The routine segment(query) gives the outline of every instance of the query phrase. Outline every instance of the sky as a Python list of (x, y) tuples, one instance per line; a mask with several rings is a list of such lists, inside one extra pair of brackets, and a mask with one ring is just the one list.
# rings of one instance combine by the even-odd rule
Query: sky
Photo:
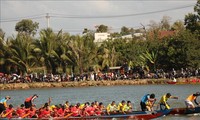
[(148, 26), (150, 23), (150, 21), (160, 22), (163, 16), (168, 16), (171, 18), (170, 21), (171, 24), (178, 20), (184, 20), (185, 15), (193, 12), (194, 5), (196, 4), (197, 0), (0, 0), (0, 26), (6, 34), (6, 36), (11, 36), (16, 34), (15, 27), (16, 23), (23, 19), (28, 19), (32, 18), (33, 21), (39, 23), (39, 30), (47, 28), (47, 21), (46, 16), (48, 12), (50, 19), (50, 26), (54, 31), (58, 31), (62, 29), (64, 32), (68, 32), (71, 34), (81, 34), (85, 27), (91, 30), (95, 30), (95, 26), (103, 24), (109, 27), (110, 32), (118, 31), (119, 33), (121, 27), (125, 26), (131, 28), (142, 28), (142, 25)]

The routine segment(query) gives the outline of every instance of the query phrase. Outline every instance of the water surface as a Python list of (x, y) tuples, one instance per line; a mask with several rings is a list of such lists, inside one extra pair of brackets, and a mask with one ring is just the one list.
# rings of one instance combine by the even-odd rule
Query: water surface
[[(72, 104), (81, 103), (88, 102), (86, 101), (92, 102), (96, 100), (100, 102), (103, 102), (105, 106), (106, 105), (110, 103), (111, 101), (115, 100), (117, 103), (123, 100), (131, 100), (134, 105), (134, 109), (136, 110), (140, 110), (139, 102), (140, 102), (141, 97), (147, 93), (153, 93), (156, 95), (157, 101), (158, 102), (161, 96), (169, 92), (173, 95), (179, 97), (179, 99), (177, 100), (169, 99), (168, 102), (171, 106), (172, 108), (175, 107), (185, 107), (184, 101), (187, 96), (198, 91), (200, 91), (200, 85), (134, 85), (130, 86), (114, 86), (92, 87), (70, 88), (51, 88), (39, 89), (17, 90), (6, 90), (0, 91), (0, 96), (1, 98), (7, 95), (11, 96), (13, 98), (7, 102), (9, 103), (7, 104), (11, 103), (16, 107), (24, 102), (25, 98), (30, 96), (34, 94), (38, 94), (39, 98), (38, 98), (33, 102), (35, 103), (37, 107), (39, 107), (46, 102), (47, 102), (49, 97), (53, 98), (52, 99), (52, 103), (50, 104), (62, 104), (66, 101), (68, 101)], [(167, 116), (159, 119), (168, 120), (200, 120), (200, 115), (195, 115), (197, 116)], [(199, 103), (200, 102), (200, 98), (198, 98)]]

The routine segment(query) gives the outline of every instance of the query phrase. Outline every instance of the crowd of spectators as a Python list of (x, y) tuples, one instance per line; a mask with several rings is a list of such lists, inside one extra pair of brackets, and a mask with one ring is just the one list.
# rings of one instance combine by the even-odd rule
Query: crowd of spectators
[(140, 67), (137, 67), (133, 69), (125, 69), (122, 67), (118, 69), (115, 69), (109, 70), (106, 72), (94, 72), (84, 73), (80, 75), (70, 74), (56, 74), (48, 73), (50, 74), (37, 73), (33, 73), (25, 75), (19, 75), (15, 73), (14, 74), (10, 74), (0, 73), (0, 83), (6, 84), (7, 83), (22, 83), (41, 82), (57, 82), (76, 81), (93, 80), (97, 81), (102, 80), (123, 80), (146, 79), (157, 79), (162, 78), (167, 79), (180, 78), (187, 78), (195, 76), (196, 77), (200, 77), (200, 68), (198, 69), (193, 69), (193, 70), (185, 68), (184, 70), (183, 68), (180, 70), (175, 70), (174, 67), (171, 71), (165, 72), (164, 70), (160, 69), (158, 69), (154, 72), (147, 72)]

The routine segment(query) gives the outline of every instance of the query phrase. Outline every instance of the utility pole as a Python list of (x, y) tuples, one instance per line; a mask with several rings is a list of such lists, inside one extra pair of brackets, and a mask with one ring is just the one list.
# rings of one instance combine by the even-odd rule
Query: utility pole
[(50, 21), (49, 23), (50, 19), (49, 13), (46, 13), (47, 24), (47, 28), (51, 27), (50, 26)]
[(145, 27), (141, 22), (140, 24), (142, 25), (145, 32), (145, 36), (147, 40), (148, 35), (147, 37), (147, 32)]

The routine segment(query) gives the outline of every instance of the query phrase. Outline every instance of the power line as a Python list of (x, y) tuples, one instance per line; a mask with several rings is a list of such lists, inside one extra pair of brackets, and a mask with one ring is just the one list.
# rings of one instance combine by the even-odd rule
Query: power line
[(157, 13), (171, 11), (181, 9), (187, 8), (190, 7), (194, 7), (194, 5), (186, 5), (188, 6), (184, 6), (173, 8), (167, 9), (155, 11), (147, 12), (131, 14), (120, 15), (116, 15), (102, 16), (75, 16), (69, 15), (59, 14), (55, 14), (50, 17), (61, 18), (75, 18), (73, 19), (77, 18), (82, 19), (86, 19), (95, 18), (93, 19), (98, 18), (111, 18), (126, 17), (136, 16), (143, 15), (153, 14)]
[[(53, 13), (49, 13), (49, 16), (47, 17), (62, 18), (67, 18), (71, 19), (69, 18), (76, 19), (90, 19), (105, 18), (112, 18), (127, 17), (135, 16), (144, 15), (159, 13), (164, 12), (171, 11), (175, 10), (182, 9), (190, 7), (192, 7), (195, 5), (186, 5), (188, 6), (184, 6), (172, 8), (166, 9), (155, 11), (148, 12), (138, 13), (128, 14), (120, 15), (116, 15), (100, 16), (89, 16), (83, 15), (85, 16), (77, 15), (69, 15), (61, 14)], [(37, 15), (23, 17), (11, 18), (4, 19), (0, 19), (0, 22), (14, 22), (18, 21), (22, 19), (39, 19), (44, 18), (47, 16), (44, 14), (41, 14)], [(53, 15), (50, 15), (51, 14)]]
[(40, 19), (46, 17), (44, 16), (39, 16), (41, 17), (37, 16), (39, 17), (23, 17), (15, 19), (10, 19), (4, 20), (0, 20), (0, 22), (13, 22), (20, 21), (22, 19)]
[(9, 18), (4, 19), (0, 19), (0, 20), (4, 21), (2, 20), (8, 20), (12, 19), (10, 20), (15, 19), (21, 19), (26, 18), (39, 17), (44, 16), (44, 14), (38, 14), (34, 15), (21, 17)]

